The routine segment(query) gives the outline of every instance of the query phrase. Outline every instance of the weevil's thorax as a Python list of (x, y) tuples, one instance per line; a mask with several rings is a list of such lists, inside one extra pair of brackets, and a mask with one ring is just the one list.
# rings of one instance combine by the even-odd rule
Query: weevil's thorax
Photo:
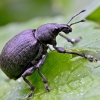
[(56, 35), (57, 36), (59, 32), (63, 31), (63, 32), (68, 34), (68, 33), (72, 31), (72, 29), (70, 28), (71, 27), (65, 24), (61, 24), (51, 23), (47, 23), (49, 24), (45, 24), (41, 26), (38, 28), (37, 29), (35, 33), (35, 37), (40, 41), (43, 43), (48, 44), (52, 44), (52, 41), (56, 39)]

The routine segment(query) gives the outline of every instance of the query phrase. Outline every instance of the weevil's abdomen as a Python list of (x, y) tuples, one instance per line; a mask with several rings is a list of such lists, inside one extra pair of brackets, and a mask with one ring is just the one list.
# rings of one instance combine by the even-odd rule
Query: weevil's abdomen
[(31, 29), (27, 29), (29, 30), (26, 30), (20, 33), (14, 37), (9, 41), (7, 43), (4, 47), (1, 53), (0, 58), (0, 66), (2, 70), (8, 77), (12, 79), (16, 79), (20, 77), (22, 73), (26, 70), (31, 61), (34, 60), (34, 59), (38, 53), (39, 44), (35, 38), (34, 35), (34, 31), (36, 30)]

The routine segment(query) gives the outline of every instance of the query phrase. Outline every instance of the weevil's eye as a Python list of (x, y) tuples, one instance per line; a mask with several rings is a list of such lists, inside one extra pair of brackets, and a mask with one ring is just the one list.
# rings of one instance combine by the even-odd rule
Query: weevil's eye
[(68, 26), (68, 27), (63, 28), (63, 30), (62, 31), (67, 34), (67, 33), (72, 32), (72, 28)]

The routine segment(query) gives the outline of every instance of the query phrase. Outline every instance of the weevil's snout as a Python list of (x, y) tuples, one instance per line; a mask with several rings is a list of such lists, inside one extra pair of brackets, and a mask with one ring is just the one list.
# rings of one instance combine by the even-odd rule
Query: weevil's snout
[(70, 26), (68, 31), (71, 32), (72, 32), (72, 28)]
[(63, 30), (62, 31), (67, 34), (70, 32), (72, 32), (72, 28), (71, 27), (67, 25), (67, 27), (63, 28)]

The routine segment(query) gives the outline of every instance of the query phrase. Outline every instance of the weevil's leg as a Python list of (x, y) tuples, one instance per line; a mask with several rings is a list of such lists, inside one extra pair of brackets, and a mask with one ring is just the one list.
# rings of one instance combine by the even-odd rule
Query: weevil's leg
[(92, 62), (93, 61), (97, 61), (98, 59), (92, 56), (88, 55), (86, 55), (83, 53), (70, 51), (66, 51), (64, 48), (60, 47), (53, 46), (57, 52), (62, 53), (74, 54), (85, 58)]
[(52, 50), (52, 49), (48, 43), (47, 47), (48, 47), (51, 52)]
[(73, 44), (79, 42), (82, 38), (83, 37), (79, 37), (75, 39), (71, 39), (60, 33), (59, 34), (59, 35), (67, 40), (67, 41), (72, 43)]
[(32, 74), (36, 69), (34, 66), (32, 67), (31, 67), (25, 71), (22, 75), (23, 80), (30, 86), (31, 93), (29, 94), (27, 98), (31, 98), (34, 92), (35, 87), (31, 84), (33, 83), (29, 83), (31, 82), (27, 80), (26, 77)]
[(50, 91), (50, 88), (48, 86), (48, 82), (46, 78), (44, 76), (40, 71), (39, 69), (44, 63), (46, 59), (46, 55), (44, 55), (44, 57), (37, 63), (36, 67), (38, 72), (42, 79), (46, 90), (49, 91)]
[(40, 72), (39, 67), (37, 70), (39, 74), (42, 78), (46, 91), (48, 91), (49, 93), (50, 89), (48, 85), (48, 82), (44, 75)]

